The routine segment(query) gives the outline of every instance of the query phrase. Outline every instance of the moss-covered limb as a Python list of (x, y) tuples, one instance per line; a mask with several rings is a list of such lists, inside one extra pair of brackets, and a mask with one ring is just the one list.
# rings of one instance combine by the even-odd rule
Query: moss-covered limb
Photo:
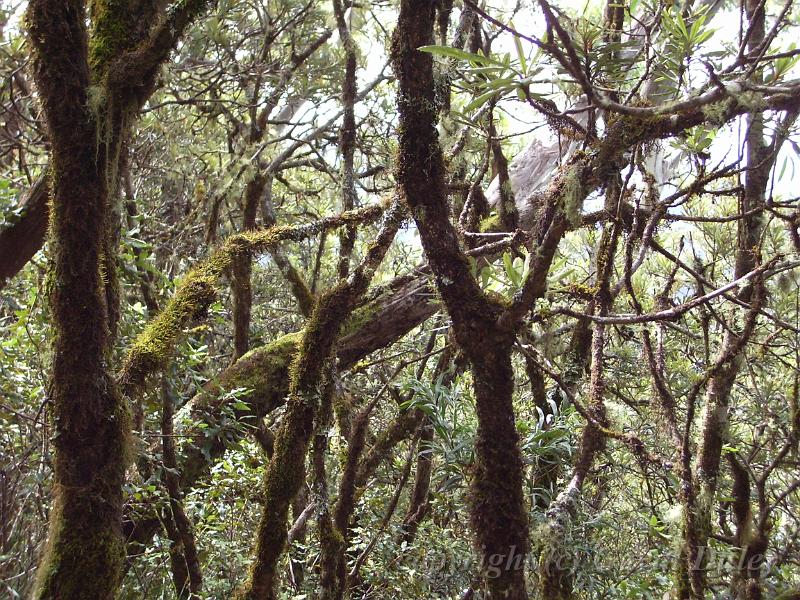
[(388, 284), (378, 288), (355, 310), (342, 335), (337, 353), (342, 368), (346, 368), (356, 363), (360, 359), (385, 346), (388, 339), (397, 339), (438, 312), (440, 308), (440, 300), (431, 286), (428, 276), (400, 276)]
[[(283, 336), (267, 345), (250, 351), (213, 380), (178, 413), (177, 426), (183, 440), (178, 450), (180, 458), (178, 462), (181, 473), (181, 489), (186, 490), (208, 471), (210, 461), (222, 455), (229, 444), (241, 439), (247, 432), (246, 425), (255, 425), (263, 417), (284, 404), (289, 388), (288, 379), (290, 367), (297, 352), (302, 333), (294, 333)], [(237, 389), (250, 390), (234, 408), (237, 398), (228, 392)], [(229, 426), (210, 437), (203, 432), (210, 428), (218, 429), (223, 422)]]
[(119, 582), (124, 551), (120, 528), (123, 481), (129, 446), (129, 414), (106, 367), (110, 350), (106, 298), (101, 272), (102, 250), (107, 218), (107, 190), (102, 158), (96, 153), (96, 127), (87, 106), (87, 90), (90, 82), (84, 4), (79, 0), (35, 0), (28, 5), (27, 23), (34, 50), (34, 73), (51, 144), (51, 251), (50, 300), (54, 329), (52, 372), (49, 391), (54, 423), (54, 502), (50, 517), (50, 530), (34, 593), (34, 598), (111, 598)]
[(135, 397), (144, 385), (148, 375), (155, 374), (166, 366), (179, 336), (187, 325), (203, 316), (217, 295), (217, 278), (201, 268), (191, 272), (184, 278), (175, 295), (158, 315), (147, 325), (142, 333), (138, 336), (129, 350), (120, 370), (118, 379), (122, 388), (129, 397)]
[(89, 108), (97, 127), (95, 141), (99, 155), (103, 157), (103, 166), (108, 187), (110, 214), (106, 224), (103, 255), (103, 270), (106, 286), (109, 323), (112, 336), (116, 336), (116, 324), (120, 315), (115, 308), (118, 304), (119, 285), (117, 275), (116, 255), (120, 237), (121, 203), (119, 199), (119, 176), (125, 169), (126, 155), (126, 143), (131, 125), (138, 110), (155, 89), (155, 80), (146, 83), (136, 82), (143, 88), (134, 93), (129, 90), (112, 90), (107, 87), (107, 81), (112, 62), (122, 54), (133, 49), (146, 38), (161, 9), (159, 0), (90, 0), (91, 28), (88, 47), (88, 59), (92, 84), (88, 91)]
[(392, 38), (392, 64), (400, 85), (397, 102), (400, 119), (396, 176), (401, 190), (418, 226), (428, 262), (437, 280), (437, 286), (453, 319), (460, 323), (474, 314), (490, 315), (493, 311), (471, 273), (468, 261), (460, 247), (456, 231), (450, 222), (450, 213), (446, 198), (444, 165), (436, 127), (437, 116), (434, 89), (432, 56), (418, 51), (419, 47), (433, 43), (433, 24), (435, 16), (435, 3), (424, 0), (410, 0), (402, 3), (397, 27)]
[(271, 250), (284, 241), (299, 241), (323, 231), (349, 224), (365, 223), (378, 218), (384, 211), (378, 204), (365, 208), (322, 219), (312, 223), (295, 226), (280, 226), (245, 232), (229, 237), (202, 262), (184, 277), (175, 294), (157, 317), (150, 322), (134, 342), (125, 359), (117, 377), (126, 395), (133, 396), (141, 389), (147, 377), (165, 366), (171, 355), (177, 339), (186, 326), (203, 316), (217, 295), (217, 285), (222, 274), (229, 269), (237, 258)]
[(313, 478), (312, 488), (316, 506), (317, 526), (320, 550), (320, 588), (318, 596), (321, 600), (333, 600), (342, 596), (344, 590), (341, 584), (340, 572), (344, 569), (346, 544), (345, 540), (334, 525), (330, 509), (328, 483), (325, 460), (328, 449), (328, 434), (333, 418), (333, 404), (334, 386), (332, 370), (329, 370), (322, 390), (319, 410), (316, 419), (315, 430), (311, 452), (311, 459)]
[[(251, 318), (252, 300), (252, 258), (250, 252), (245, 252), (233, 259), (230, 273), (233, 301), (234, 361), (245, 354), (249, 348), (249, 334)], [(264, 174), (259, 173), (247, 183), (244, 195), (244, 204), (241, 231), (253, 231), (256, 227), (256, 219), (259, 200), (270, 182)]]
[(89, 44), (89, 60), (94, 82), (100, 82), (107, 73), (113, 61), (125, 52), (130, 51), (147, 39), (150, 30), (157, 20), (161, 11), (161, 3), (153, 0), (92, 0), (89, 6), (90, 10), (91, 30)]
[(340, 330), (358, 300), (365, 292), (373, 275), (386, 253), (403, 219), (403, 207), (396, 201), (387, 211), (382, 227), (362, 262), (345, 283), (341, 283), (321, 296), (302, 335), (299, 351), (292, 364), (286, 412), (276, 435), (274, 454), (266, 470), (264, 481), (265, 503), (256, 540), (254, 561), (247, 580), (237, 594), (238, 599), (276, 599), (277, 563), (283, 552), (287, 534), (286, 521), (290, 504), (303, 482), (302, 472), (319, 400), (319, 386), (325, 363), (328, 359), (338, 338)]
[(279, 247), (272, 254), (275, 264), (283, 275), (289, 285), (290, 290), (297, 302), (300, 313), (305, 317), (309, 317), (313, 308), (314, 302), (314, 296), (305, 280), (298, 269), (294, 267), (287, 256), (283, 252)]
[[(685, 512), (696, 517), (695, 531), (686, 533), (686, 543), (691, 560), (700, 548), (706, 547), (711, 531), (714, 498), (716, 494), (723, 446), (728, 434), (727, 423), (731, 392), (742, 363), (746, 343), (753, 333), (756, 314), (751, 311), (741, 332), (727, 329), (715, 362), (716, 368), (707, 385), (700, 443), (697, 453), (696, 477), (699, 489), (694, 506), (687, 506)], [(750, 212), (765, 206), (769, 175), (777, 157), (777, 150), (782, 139), (780, 131), (774, 134), (775, 150), (764, 142), (764, 113), (756, 112), (747, 116), (748, 126), (745, 139), (747, 171), (740, 209), (747, 216), (738, 223), (734, 276), (739, 277), (755, 269), (761, 262), (761, 242), (764, 226), (764, 218), (760, 211)], [(754, 52), (763, 39), (765, 28), (764, 8), (759, 2), (748, 1), (745, 5), (751, 32), (748, 48)], [(759, 277), (739, 289), (736, 299), (759, 307), (764, 297), (763, 278)], [(694, 568), (692, 581), (692, 597), (703, 597), (706, 585), (705, 568)], [(757, 81), (761, 76), (760, 69), (752, 75)]]
[[(179, 431), (178, 462), (181, 472), (181, 488), (184, 493), (209, 473), (210, 468), (229, 444), (240, 439), (249, 431), (235, 423), (253, 423), (284, 403), (288, 390), (289, 366), (296, 351), (300, 333), (293, 333), (283, 337), (266, 346), (252, 350), (205, 387), (178, 415), (176, 427)], [(340, 368), (348, 368), (378, 349), (392, 344), (428, 318), (437, 308), (428, 304), (429, 291), (424, 280), (403, 277), (376, 290), (345, 326), (346, 335), (341, 338), (337, 347)], [(158, 514), (149, 510), (140, 514), (130, 505), (126, 511), (125, 528), (129, 556), (136, 556), (148, 544), (160, 526)], [(367, 454), (373, 458), (374, 469), (393, 445), (412, 434), (414, 426), (410, 424), (408, 433), (389, 437), (389, 443)], [(235, 398), (226, 392), (242, 388), (254, 390), (245, 398), (248, 408), (243, 411), (230, 411)], [(225, 415), (232, 412), (237, 417), (232, 426), (209, 438), (206, 432), (220, 423)]]
[[(289, 368), (297, 350), (300, 334), (294, 333), (284, 336), (267, 345), (254, 349), (225, 370), (220, 376), (210, 382), (177, 414), (175, 427), (177, 434), (176, 462), (180, 472), (180, 490), (183, 495), (209, 473), (212, 465), (222, 456), (229, 445), (243, 438), (249, 430), (241, 424), (256, 424), (260, 418), (283, 405), (288, 391)], [(147, 507), (145, 513), (138, 513), (135, 506), (128, 506), (125, 517), (125, 531), (128, 542), (128, 556), (133, 557), (141, 553), (161, 526), (157, 507)], [(243, 399), (247, 408), (234, 408), (237, 397), (227, 392), (244, 388), (252, 391)], [(206, 433), (224, 422), (229, 425), (211, 436)], [(158, 447), (152, 448), (151, 453), (158, 453)]]
[(167, 58), (189, 25), (205, 11), (211, 3), (209, 0), (178, 0), (166, 9), (166, 13), (161, 15), (157, 23), (150, 27), (146, 39), (142, 40), (134, 47), (116, 55), (110, 63), (107, 73), (106, 84), (113, 94), (119, 91), (138, 98), (141, 104), (151, 93), (159, 68)]

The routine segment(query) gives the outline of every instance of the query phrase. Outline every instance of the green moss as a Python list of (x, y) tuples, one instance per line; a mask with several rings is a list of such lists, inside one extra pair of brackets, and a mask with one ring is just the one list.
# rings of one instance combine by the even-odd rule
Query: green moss
[(137, 338), (131, 348), (120, 372), (119, 379), (126, 394), (130, 394), (143, 385), (147, 375), (163, 367), (171, 356), (178, 337), (189, 324), (204, 316), (208, 308), (217, 296), (216, 286), (223, 273), (230, 268), (236, 258), (270, 250), (283, 240), (300, 241), (319, 232), (345, 225), (368, 221), (382, 215), (382, 207), (374, 206), (331, 217), (308, 225), (294, 226), (279, 226), (261, 230), (250, 231), (230, 237), (205, 260), (184, 277), (175, 294), (164, 309), (145, 329)]
[(376, 314), (379, 312), (382, 305), (378, 302), (374, 301), (364, 305), (358, 309), (354, 311), (352, 315), (348, 318), (344, 325), (342, 334), (345, 335), (359, 330), (365, 325), (373, 320)]
[(237, 388), (245, 388), (253, 390), (249, 401), (265, 407), (265, 413), (274, 404), (281, 401), (287, 390), (287, 385), (276, 385), (283, 377), (296, 355), (301, 337), (303, 332), (295, 332), (281, 337), (265, 346), (254, 349), (244, 355), (226, 372), (226, 376), (218, 382), (220, 390), (227, 390)]
[(728, 113), (734, 101), (730, 98), (725, 98), (724, 100), (706, 105), (701, 107), (701, 111), (709, 125), (718, 126), (724, 125), (727, 120)]
[(584, 187), (581, 178), (581, 168), (579, 164), (572, 164), (565, 172), (563, 176), (562, 187), (562, 198), (564, 214), (568, 221), (573, 227), (579, 225), (581, 220), (581, 213), (584, 197)]
[(89, 63), (96, 81), (103, 77), (112, 60), (117, 57), (124, 51), (132, 48), (136, 41), (134, 34), (139, 16), (132, 9), (130, 0), (94, 0), (90, 5), (92, 24), (91, 36), (89, 43)]
[(216, 297), (216, 278), (209, 275), (204, 268), (189, 273), (185, 278), (174, 298), (167, 306), (145, 329), (138, 337), (131, 348), (121, 371), (120, 380), (127, 389), (143, 385), (146, 374), (164, 366), (171, 355), (177, 339), (185, 326), (202, 316)]
[(351, 286), (346, 282), (341, 282), (321, 296), (313, 310), (303, 334), (300, 351), (291, 369), (290, 382), (290, 387), (292, 391), (302, 395), (309, 394), (318, 383), (323, 361), (327, 359), (331, 347), (336, 338), (346, 315), (349, 311)]
[[(47, 559), (42, 562), (48, 567), (38, 573), (33, 595), (34, 599), (59, 598), (101, 598), (103, 592), (98, 588), (98, 596), (87, 596), (88, 582), (105, 581), (104, 587), (116, 589), (119, 583), (119, 578), (114, 575), (121, 572), (125, 554), (125, 544), (121, 536), (111, 534), (108, 530), (95, 531), (83, 529), (79, 533), (66, 531), (66, 524), (58, 531), (51, 531), (45, 553)], [(86, 564), (94, 566), (93, 572), (89, 573), (85, 571)], [(58, 576), (59, 572), (72, 573), (69, 577)]]
[(502, 223), (498, 214), (492, 214), (484, 218), (480, 221), (478, 229), (480, 233), (487, 233), (496, 232), (500, 231)]
[[(122, 481), (131, 457), (130, 412), (119, 395), (112, 392), (108, 416), (100, 422), (93, 434), (97, 443), (93, 448), (84, 443), (81, 447), (81, 455), (67, 453), (60, 447), (56, 456), (56, 467), (61, 476), (66, 472), (74, 473), (85, 469), (87, 462), (91, 462), (95, 472), (87, 489), (78, 490), (75, 486), (55, 483), (53, 489), (53, 506), (50, 518), (51, 527), (41, 563), (43, 567), (38, 573), (33, 597), (37, 599), (64, 598), (107, 598), (112, 596), (118, 585), (125, 554), (125, 541), (115, 527), (107, 527), (108, 521), (120, 519)], [(57, 446), (64, 443), (61, 438), (68, 436), (68, 432), (56, 440)]]

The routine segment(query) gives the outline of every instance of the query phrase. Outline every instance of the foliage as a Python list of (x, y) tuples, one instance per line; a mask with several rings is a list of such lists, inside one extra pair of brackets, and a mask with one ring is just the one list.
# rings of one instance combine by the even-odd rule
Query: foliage
[[(702, 587), (719, 598), (751, 578), (767, 598), (800, 588), (800, 500), (797, 467), (800, 426), (800, 344), (799, 207), (794, 182), (799, 151), (797, 18), (780, 3), (767, 2), (761, 40), (745, 40), (753, 15), (731, 2), (537, 2), (456, 4), (442, 35), (419, 49), (435, 64), (437, 128), (445, 159), (448, 208), (469, 271), (490, 306), (501, 311), (530, 300), (512, 335), (513, 402), (531, 543), (526, 573), (530, 597), (546, 600), (539, 554), (557, 548), (570, 560), (563, 574), (576, 598), (696, 598), (680, 591), (681, 555), (697, 532), (711, 556)], [(344, 160), (340, 147), (346, 57), (330, 5), (324, 2), (221, 0), (189, 26), (132, 125), (109, 204), (115, 219), (113, 268), (119, 277), (121, 305), (108, 371), (119, 375), (142, 348), (154, 354), (130, 394), (136, 459), (125, 475), (125, 527), (140, 526), (119, 598), (177, 598), (168, 521), (177, 501), (189, 517), (203, 576), (201, 598), (231, 597), (253, 563), (253, 542), (264, 505), (263, 476), (272, 455), (271, 437), (288, 415), (283, 398), (300, 334), (309, 322), (297, 293), (302, 282), (315, 298), (340, 284), (342, 243), (328, 226), (342, 210)], [(320, 597), (326, 556), (324, 520), (351, 491), (354, 509), (341, 536), (351, 598), (454, 598), (483, 589), (469, 513), (480, 429), (474, 390), (476, 365), (460, 353), (438, 285), (451, 283), (432, 271), (414, 224), (402, 227), (354, 316), (347, 321), (312, 397), (316, 420), (306, 470), (306, 483), (286, 525), (307, 519), (280, 560), (282, 599)], [(29, 596), (51, 512), (54, 421), (50, 398), (53, 327), (47, 296), (52, 245), (45, 245), (0, 293), (0, 597)], [(347, 5), (357, 60), (356, 145), (353, 168), (358, 206), (382, 212), (397, 189), (398, 127), (396, 83), (386, 65), (398, 2), (370, 2)], [(27, 222), (21, 198), (47, 170), (49, 157), (38, 91), (32, 86), (21, 3), (1, 0), (0, 13), (0, 237)], [(521, 231), (506, 231), (497, 209), (505, 153)], [(346, 261), (351, 273), (370, 251), (380, 225), (352, 220), (357, 242)], [(235, 364), (234, 341), (244, 288), (252, 295), (245, 331), (251, 353)], [(178, 464), (170, 465), (163, 448), (165, 397), (174, 397), (173, 441)], [(737, 568), (737, 561), (762, 540), (764, 564), (757, 576)], [(719, 433), (718, 470), (709, 484), (699, 458)], [(268, 234), (275, 225), (317, 229), (278, 241)], [(202, 303), (179, 304), (200, 272)], [(253, 265), (244, 282), (236, 279), (234, 257)], [(602, 254), (610, 230), (618, 237), (606, 265)], [(239, 372), (257, 352), (265, 369)], [(170, 499), (169, 474), (179, 481), (180, 497)], [(622, 17), (617, 29), (605, 14), (618, 8)], [(360, 417), (367, 420), (361, 445), (356, 433)], [(712, 294), (745, 274), (748, 281)], [(589, 451), (590, 432), (604, 441)]]

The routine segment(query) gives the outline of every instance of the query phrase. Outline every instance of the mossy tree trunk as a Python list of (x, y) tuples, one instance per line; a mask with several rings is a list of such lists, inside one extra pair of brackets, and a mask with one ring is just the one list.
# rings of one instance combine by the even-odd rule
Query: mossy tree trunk
[[(341, 0), (333, 0), (332, 4), (338, 31), (345, 56), (345, 69), (341, 97), (343, 108), (343, 117), (339, 135), (339, 149), (342, 157), (341, 174), (341, 184), (342, 210), (351, 210), (357, 205), (357, 195), (354, 168), (354, 159), (356, 147), (356, 132), (355, 107), (357, 92), (356, 70), (357, 66), (357, 47), (350, 31), (350, 27), (346, 20), (345, 8)], [(349, 227), (342, 230), (339, 237), (339, 257), (337, 269), (340, 278), (346, 277), (350, 267), (350, 261), (356, 238), (355, 228)]]
[(398, 103), (400, 122), (397, 180), (418, 226), (423, 246), (440, 292), (452, 320), (455, 337), (470, 362), (474, 383), (478, 421), (475, 449), (476, 460), (471, 497), (471, 520), (480, 554), (489, 598), (510, 600), (527, 598), (524, 576), (524, 562), (528, 541), (528, 526), (522, 491), (522, 467), (512, 401), (514, 384), (511, 351), (515, 338), (513, 327), (500, 326), (502, 307), (485, 296), (473, 277), (450, 220), (444, 181), (444, 165), (436, 127), (436, 109), (431, 55), (417, 51), (419, 47), (433, 43), (436, 3), (426, 0), (403, 0), (392, 42), (392, 63), (399, 82)]
[[(252, 299), (252, 257), (248, 252), (234, 259), (231, 271), (233, 303), (234, 338), (234, 361), (244, 355), (249, 349), (249, 333), (251, 321)], [(259, 174), (247, 183), (244, 196), (242, 231), (246, 232), (255, 229), (258, 204), (267, 182), (266, 177)]]
[[(606, 439), (601, 427), (607, 425), (607, 420), (604, 399), (606, 384), (604, 372), (604, 350), (607, 338), (606, 325), (602, 323), (594, 323), (589, 344), (590, 366), (589, 395), (587, 409), (593, 420), (585, 425), (581, 435), (576, 460), (571, 478), (565, 488), (546, 511), (547, 520), (539, 559), (539, 597), (545, 600), (568, 600), (573, 597), (575, 565), (566, 533), (577, 507), (577, 502), (598, 454), (605, 449)], [(603, 317), (609, 312), (613, 299), (610, 289), (610, 279), (613, 273), (614, 259), (620, 232), (619, 222), (612, 222), (605, 225), (597, 249), (595, 271), (595, 292), (589, 304), (589, 311)], [(586, 341), (585, 330), (576, 332), (576, 359), (583, 364)], [(619, 193), (619, 185), (611, 185), (607, 192), (606, 207), (613, 210)], [(586, 327), (584, 322), (579, 327)]]
[(80, 0), (34, 0), (28, 7), (28, 24), (35, 51), (35, 73), (51, 143), (52, 192), (51, 227), (52, 261), (50, 300), (54, 326), (53, 360), (49, 394), (55, 423), (54, 498), (48, 543), (41, 562), (34, 598), (111, 599), (119, 581), (125, 546), (121, 533), (122, 485), (127, 460), (129, 420), (128, 412), (107, 367), (111, 338), (108, 326), (107, 285), (101, 273), (108, 216), (107, 177), (103, 152), (97, 152), (97, 124), (87, 105), (90, 76), (84, 2)]
[[(120, 581), (126, 548), (122, 534), (122, 486), (128, 459), (130, 413), (108, 366), (118, 312), (115, 235), (119, 213), (113, 208), (111, 195), (116, 187), (119, 154), (129, 122), (127, 117), (134, 114), (154, 89), (157, 70), (189, 22), (205, 6), (205, 2), (187, 2), (165, 17), (159, 3), (134, 0), (96, 2), (91, 5), (91, 36), (87, 28), (87, 7), (83, 0), (34, 0), (28, 5), (27, 24), (34, 50), (34, 73), (51, 144), (50, 184), (51, 262), (49, 293), (54, 328), (53, 357), (49, 393), (54, 421), (54, 499), (48, 541), (40, 564), (34, 598), (112, 598)], [(130, 55), (124, 64), (136, 70), (136, 78), (125, 69), (111, 67), (124, 55)]]
[[(746, 344), (753, 332), (757, 313), (752, 310), (740, 331), (727, 329), (707, 387), (697, 459), (696, 489), (693, 504), (686, 507), (686, 516), (694, 521), (694, 531), (685, 531), (685, 549), (690, 585), (683, 595), (690, 598), (704, 598), (707, 582), (705, 567), (709, 540), (712, 532), (712, 518), (720, 473), (723, 446), (728, 436), (728, 415), (733, 387), (745, 358)], [(739, 211), (744, 216), (738, 223), (734, 278), (741, 277), (759, 266), (761, 262), (761, 247), (765, 221), (762, 211), (765, 205), (771, 170), (775, 162), (783, 127), (778, 126), (773, 144), (765, 144), (765, 122), (763, 112), (757, 111), (746, 115), (747, 130), (745, 138), (747, 171), (745, 175), (744, 190), (740, 198)], [(756, 0), (747, 0), (744, 5), (749, 25), (748, 50), (757, 52), (765, 36), (765, 9), (763, 3)], [(758, 277), (739, 288), (736, 299), (753, 306), (760, 306), (765, 292), (763, 279)], [(742, 589), (751, 586), (758, 592), (760, 575), (757, 568), (749, 573), (745, 570), (736, 574)], [(767, 540), (759, 536), (752, 540), (745, 536), (739, 541), (744, 555), (748, 556), (748, 545), (752, 543), (757, 554), (766, 549)], [(749, 510), (749, 489), (739, 491), (736, 498), (743, 502), (746, 496)], [(752, 77), (760, 83), (761, 71), (756, 70)], [(796, 119), (796, 111), (791, 111), (786, 120)], [(744, 486), (749, 487), (749, 479), (745, 478)], [(738, 479), (734, 468), (734, 481)], [(744, 528), (749, 530), (749, 523)]]

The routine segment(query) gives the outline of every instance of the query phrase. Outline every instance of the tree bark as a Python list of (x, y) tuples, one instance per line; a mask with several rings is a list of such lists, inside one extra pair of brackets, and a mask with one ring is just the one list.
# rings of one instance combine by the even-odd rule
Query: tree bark
[(511, 361), (511, 349), (515, 338), (513, 329), (499, 326), (502, 307), (486, 297), (471, 274), (450, 218), (444, 183), (444, 164), (436, 127), (436, 107), (431, 55), (417, 51), (419, 47), (433, 43), (436, 4), (427, 0), (402, 0), (397, 26), (392, 39), (391, 59), (398, 80), (399, 144), (396, 178), (417, 224), (425, 253), (435, 277), (437, 286), (452, 320), (455, 337), (470, 362), (473, 376), (478, 426), (475, 445), (476, 461), (471, 494), (471, 518), (490, 600), (527, 598), (524, 576), (524, 562), (528, 541), (528, 522), (522, 494), (522, 467), (512, 401), (514, 377)]
[(48, 201), (50, 193), (49, 176), (40, 176), (29, 190), (24, 194), (19, 203), (20, 213), (16, 222), (0, 230), (0, 290), (4, 287), (10, 279), (20, 271), (42, 246), (46, 236), (49, 210)]
[[(719, 478), (723, 446), (728, 434), (728, 414), (732, 391), (743, 361), (746, 343), (753, 332), (753, 323), (748, 320), (740, 332), (727, 329), (717, 359), (715, 372), (708, 382), (697, 461), (697, 478), (698, 492), (693, 506), (687, 507), (696, 523), (696, 531), (687, 533), (687, 554), (690, 588), (686, 596), (699, 599), (704, 597), (706, 585), (705, 559), (712, 526), (712, 515)], [(753, 209), (763, 208), (771, 170), (777, 154), (777, 148), (771, 148), (764, 142), (764, 114), (757, 111), (747, 115), (746, 152), (746, 170), (744, 188), (738, 211), (747, 216), (738, 221), (737, 242), (734, 272), (734, 278), (740, 277), (756, 268), (761, 263), (761, 240), (764, 224), (762, 212)], [(758, 0), (748, 0), (744, 5), (751, 31), (747, 47), (754, 52), (765, 38), (765, 8)], [(763, 279), (759, 277), (741, 287), (736, 294), (737, 299), (748, 304), (760, 304), (764, 293)], [(747, 580), (743, 585), (758, 588), (758, 578), (752, 581)], [(765, 545), (765, 540), (760, 540), (757, 545)]]
[(51, 143), (52, 255), (50, 303), (54, 326), (53, 360), (49, 394), (55, 422), (54, 499), (47, 545), (40, 564), (34, 598), (60, 599), (69, 598), (101, 599), (112, 598), (121, 577), (124, 546), (121, 529), (122, 487), (128, 454), (129, 422), (128, 410), (107, 368), (111, 337), (108, 327), (107, 284), (101, 273), (109, 210), (105, 155), (97, 147), (98, 126), (88, 107), (89, 70), (85, 7), (82, 1), (33, 0), (28, 7), (28, 24), (35, 51), (35, 73)]

